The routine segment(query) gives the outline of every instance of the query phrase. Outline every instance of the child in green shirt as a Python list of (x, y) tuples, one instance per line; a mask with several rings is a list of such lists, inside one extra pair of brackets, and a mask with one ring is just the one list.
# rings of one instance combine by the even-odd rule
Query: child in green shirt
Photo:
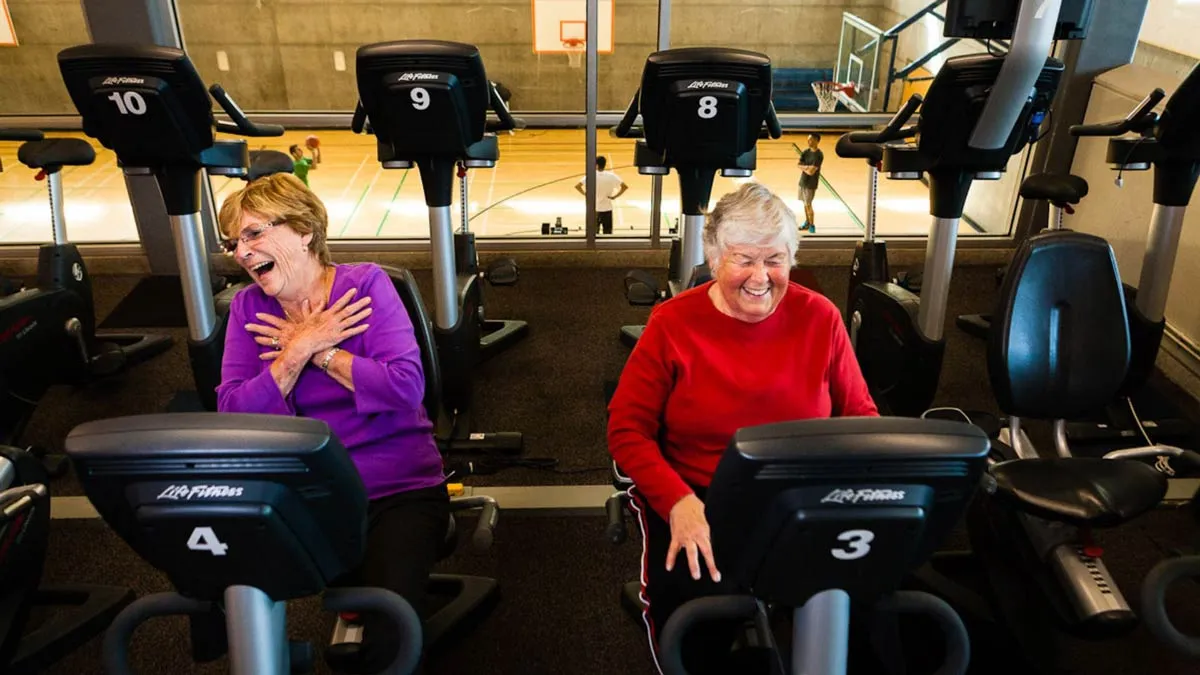
[(289, 151), (293, 159), (294, 164), (293, 173), (307, 186), (309, 185), (308, 178), (308, 173), (317, 166), (317, 161), (313, 159), (305, 157), (304, 152), (299, 144), (290, 145)]

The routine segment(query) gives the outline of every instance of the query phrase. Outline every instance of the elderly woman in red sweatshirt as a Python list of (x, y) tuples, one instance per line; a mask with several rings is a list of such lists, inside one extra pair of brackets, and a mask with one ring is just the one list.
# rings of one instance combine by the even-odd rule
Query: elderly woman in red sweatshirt
[[(693, 598), (725, 591), (715, 564), (703, 502), (707, 486), (731, 437), (740, 428), (795, 419), (877, 415), (839, 312), (829, 299), (788, 280), (798, 243), (798, 227), (792, 210), (765, 186), (750, 181), (720, 200), (707, 219), (704, 234), (705, 253), (715, 280), (684, 292), (655, 308), (624, 369), (609, 408), (608, 445), (613, 458), (634, 483), (631, 493), (643, 533), (642, 582), (652, 653), (657, 651), (657, 634), (677, 607)], [(736, 627), (718, 626), (692, 631), (684, 649), (689, 672), (729, 672), (723, 664), (736, 633)]]

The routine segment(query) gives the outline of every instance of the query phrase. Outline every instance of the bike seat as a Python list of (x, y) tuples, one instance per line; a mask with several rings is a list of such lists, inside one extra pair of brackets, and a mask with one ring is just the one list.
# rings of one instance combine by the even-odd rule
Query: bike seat
[(990, 473), (997, 485), (996, 496), (1029, 515), (1083, 527), (1112, 527), (1133, 519), (1157, 505), (1165, 495), (1167, 488), (1167, 477), (1149, 465), (1137, 461), (1071, 457), (1064, 458), (1017, 459), (999, 463), (990, 468)]
[(1046, 200), (1056, 204), (1077, 204), (1088, 192), (1088, 185), (1085, 179), (1078, 176), (1067, 174), (1052, 174), (1046, 173), (1029, 176), (1022, 183), (1020, 189), (1020, 196), (1029, 199)]
[(21, 145), (18, 151), (18, 160), (30, 168), (45, 170), (50, 173), (56, 172), (64, 166), (84, 166), (92, 164), (95, 160), (95, 150), (86, 140), (73, 138), (52, 138), (43, 140), (27, 142)]
[(294, 162), (291, 156), (283, 152), (271, 150), (250, 151), (250, 166), (246, 181), (251, 181), (278, 173), (294, 173)]

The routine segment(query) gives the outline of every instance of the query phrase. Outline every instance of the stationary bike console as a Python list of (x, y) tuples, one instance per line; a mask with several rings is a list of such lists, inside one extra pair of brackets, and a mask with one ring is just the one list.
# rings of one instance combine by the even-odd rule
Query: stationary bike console
[[(87, 44), (61, 50), (57, 59), (69, 95), (82, 118), (84, 132), (115, 152), (119, 163), (127, 174), (153, 176), (162, 196), (180, 263), (180, 277), (188, 319), (190, 359), (200, 410), (216, 410), (215, 386), (219, 383), (225, 317), (215, 314), (204, 225), (201, 221), (201, 172), (206, 171), (220, 175), (246, 176), (250, 156), (245, 141), (216, 140), (216, 131), (247, 137), (277, 137), (283, 134), (282, 126), (252, 123), (219, 84), (207, 87), (187, 55), (180, 49), (159, 46), (112, 44)], [(213, 101), (229, 116), (230, 121), (214, 119)]]
[[(117, 418), (82, 424), (69, 434), (65, 449), (79, 468), (82, 487), (103, 518), (140, 556), (167, 576), (177, 592), (142, 597), (118, 616), (105, 641), (106, 672), (128, 674), (127, 649), (133, 630), (150, 617), (177, 614), (192, 616), (193, 652), (212, 659), (228, 651), (234, 674), (283, 675), (293, 670), (292, 656), (306, 656), (306, 650), (289, 647), (286, 636), (286, 601), (324, 592), (332, 582), (359, 566), (365, 551), (367, 500), (364, 484), (348, 454), (322, 421), (275, 415), (188, 413)], [(326, 607), (340, 611), (371, 609), (384, 612), (395, 624), (401, 639), (394, 672), (412, 672), (422, 645), (420, 621), (406, 601), (388, 590), (363, 588), (334, 590), (325, 594)]]
[[(969, 660), (969, 643), (961, 619), (945, 602), (922, 592), (897, 592), (905, 578), (931, 555), (958, 520), (983, 475), (989, 443), (982, 431), (970, 425), (950, 421), (875, 417), (798, 421), (739, 429), (714, 473), (705, 502), (718, 569), (736, 593), (687, 602), (671, 616), (662, 633), (660, 651), (666, 673), (683, 673), (682, 637), (696, 621), (718, 618), (754, 618), (758, 602), (793, 608), (792, 673), (846, 673), (850, 604), (932, 615), (947, 635), (945, 673), (963, 673)], [(768, 634), (761, 644), (775, 644)]]
[[(648, 56), (640, 84), (620, 122), (610, 133), (619, 138), (638, 138), (634, 146), (634, 163), (642, 175), (667, 175), (673, 167), (679, 176), (683, 235), (671, 241), (667, 288), (642, 281), (632, 288), (626, 279), (626, 296), (632, 304), (653, 304), (653, 298), (666, 299), (691, 286), (697, 277), (688, 277), (705, 262), (702, 237), (704, 218), (717, 171), (726, 177), (749, 177), (757, 167), (757, 142), (760, 137), (781, 138), (782, 130), (771, 101), (771, 61), (765, 54), (732, 48), (697, 47), (662, 50)], [(620, 334), (623, 342), (632, 347), (640, 337), (643, 326), (623, 326)], [(640, 114), (641, 128), (634, 126)]]

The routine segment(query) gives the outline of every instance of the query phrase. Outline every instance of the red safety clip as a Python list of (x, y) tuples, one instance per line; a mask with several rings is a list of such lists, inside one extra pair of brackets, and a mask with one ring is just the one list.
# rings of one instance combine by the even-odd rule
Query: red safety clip
[(1097, 559), (1102, 557), (1103, 553), (1103, 549), (1100, 545), (1096, 544), (1092, 538), (1090, 530), (1084, 529), (1080, 531), (1082, 547), (1081, 545), (1081, 551), (1086, 556)]

